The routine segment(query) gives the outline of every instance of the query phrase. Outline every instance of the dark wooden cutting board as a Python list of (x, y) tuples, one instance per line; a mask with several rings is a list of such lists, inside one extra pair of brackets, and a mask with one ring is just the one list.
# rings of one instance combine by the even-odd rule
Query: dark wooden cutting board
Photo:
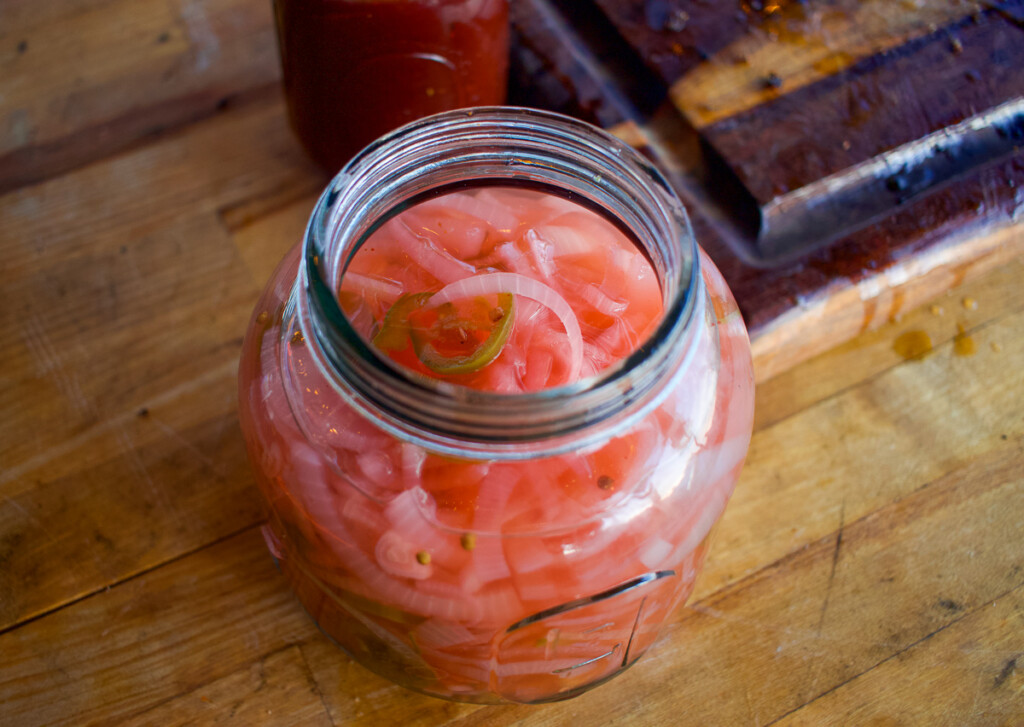
[(1024, 1), (932, 0), (518, 0), (512, 4), (514, 31), (512, 102), (559, 110), (604, 126), (636, 145), (662, 168), (688, 206), (699, 239), (725, 273), (742, 307), (767, 377), (959, 284), (965, 278), (1024, 252)]

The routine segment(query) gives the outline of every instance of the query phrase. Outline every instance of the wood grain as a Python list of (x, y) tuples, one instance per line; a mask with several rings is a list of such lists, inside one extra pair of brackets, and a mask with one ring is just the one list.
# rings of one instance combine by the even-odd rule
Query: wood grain
[(235, 230), (232, 236), (232, 241), (246, 265), (254, 282), (264, 284), (270, 277), (277, 265), (289, 250), (300, 241), (319, 194), (317, 193), (297, 200), (261, 215)]
[[(1024, 83), (1018, 71), (1022, 61), (1024, 30), (992, 10), (938, 30), (885, 54), (875, 55), (799, 90), (779, 89), (779, 95), (744, 112), (736, 112), (701, 130), (705, 137), (763, 208), (795, 191), (834, 176), (888, 152), (952, 126), (1007, 101), (1024, 97)], [(922, 183), (907, 170), (905, 185), (892, 184), (880, 195), (907, 200)]]
[(728, 0), (708, 5), (674, 0), (596, 0), (609, 19), (666, 84), (673, 87), (672, 95), (689, 119), (698, 127), (746, 109), (773, 97), (776, 90), (764, 84), (770, 72), (778, 75), (788, 91), (836, 73), (858, 59), (874, 55), (976, 12), (985, 3), (954, 0), (921, 3), (845, 0), (823, 3), (788, 0), (771, 3), (756, 3)]
[(0, 468), (0, 630), (255, 523), (260, 515), (247, 481), (248, 467), (236, 423), (235, 371), (241, 336), (262, 283), (253, 279), (221, 220), (221, 210), (307, 185), (318, 177), (306, 163), (286, 127), (279, 97), (212, 119), (185, 136), (177, 136), (34, 187), (0, 197), (0, 248), (4, 261), (3, 291), (11, 302), (0, 311), (2, 353)]
[[(0, 11), (0, 192), (34, 183), (121, 150), (183, 124), (210, 116), (234, 100), (276, 83), (280, 75), (269, 4), (238, 0), (94, 0), (73, 3), (4, 3)], [(33, 6), (48, 5), (51, 12)]]
[(869, 724), (878, 726), (920, 724), (957, 726), (967, 724), (1012, 726), (1024, 719), (1024, 672), (1019, 665), (1024, 652), (1024, 592), (1017, 588), (966, 613), (962, 617), (869, 672), (842, 685), (778, 721), (779, 726)]
[[(889, 320), (995, 268), (1012, 263), (1024, 254), (1024, 227), (1017, 220), (1017, 210), (996, 215), (993, 224), (973, 227), (964, 205), (960, 220), (967, 227), (961, 232), (953, 232), (952, 218), (944, 218), (949, 238), (914, 239), (903, 249), (880, 254), (899, 253), (903, 259), (887, 263), (866, 262), (864, 272), (849, 278), (838, 277), (829, 282), (830, 271), (847, 265), (858, 266), (871, 256), (851, 260), (847, 255), (859, 255), (868, 245), (886, 246), (886, 237), (871, 239), (879, 231), (870, 229), (847, 241), (797, 264), (765, 275), (770, 280), (786, 279), (797, 306), (784, 313), (766, 299), (769, 288), (758, 286), (757, 299), (776, 309), (776, 318), (750, 300), (751, 323), (758, 381), (765, 380)], [(917, 215), (938, 217), (943, 214), (944, 201), (932, 196), (919, 202), (920, 208), (906, 213), (907, 223)], [(979, 194), (999, 182), (1000, 172), (995, 172), (991, 181), (978, 181)], [(747, 276), (747, 290), (757, 284)], [(818, 280), (817, 285), (805, 281)]]
[(271, 654), (236, 672), (190, 692), (174, 698), (121, 723), (125, 725), (159, 725), (166, 727), (191, 725), (200, 722), (205, 724), (236, 723), (241, 724), (310, 725), (327, 727), (333, 724), (304, 663), (300, 649), (294, 646)]
[[(1018, 311), (987, 326), (973, 335), (978, 351), (973, 357), (957, 357), (952, 340), (938, 348), (925, 360), (904, 362), (858, 385), (844, 390), (758, 431), (754, 438), (741, 482), (730, 504), (694, 597), (698, 598), (837, 529), (841, 522), (863, 517), (888, 503), (903, 498), (955, 466), (1013, 446), (1006, 442), (1024, 434), (1018, 392), (1024, 384), (1024, 373), (1007, 362), (1024, 361), (1024, 314)], [(787, 385), (799, 389), (801, 376), (794, 376)], [(998, 341), (1004, 348), (997, 354), (989, 345)], [(1006, 372), (997, 377), (984, 375), (987, 370)], [(785, 392), (777, 390), (778, 401), (787, 399)], [(735, 518), (743, 527), (726, 527)]]
[(17, 724), (108, 724), (148, 710), (248, 668), (251, 664), (317, 632), (274, 568), (256, 528), (209, 547), (1, 635), (0, 648), (5, 656), (0, 668), (0, 688), (6, 718)]
[[(885, 300), (879, 300), (868, 327), (884, 319), (882, 325), (799, 365), (765, 380), (756, 390), (755, 429), (761, 429), (799, 412), (862, 381), (865, 377), (879, 374), (903, 362), (905, 358), (896, 351), (895, 342), (900, 336), (917, 331), (925, 333), (935, 347), (940, 347), (960, 336), (971, 337), (1005, 315), (1024, 309), (1024, 291), (1019, 283), (1024, 277), (1024, 259), (1018, 255), (986, 275), (974, 279), (933, 298), (931, 303), (908, 309), (897, 288), (888, 293)], [(990, 348), (996, 346), (1002, 354), (1002, 343), (986, 332)]]
[[(964, 179), (954, 194), (907, 202), (892, 219), (777, 271), (751, 271), (730, 258), (713, 209), (694, 197), (698, 233), (728, 274), (752, 325), (758, 378), (757, 431), (742, 480), (720, 526), (692, 605), (680, 611), (650, 654), (620, 678), (570, 702), (540, 707), (484, 707), (443, 702), (400, 689), (353, 662), (315, 628), (272, 563), (258, 530), (262, 517), (237, 428), (235, 382), (239, 340), (257, 293), (282, 253), (297, 241), (324, 177), (306, 161), (288, 129), (279, 91), (269, 4), (240, 0), (9, 0), (0, 4), (0, 423), (0, 722), (6, 725), (195, 724), (609, 725), (862, 724), (1022, 724), (1024, 461), (1024, 237), (1021, 233), (1024, 163), (1014, 159)], [(968, 18), (979, 3), (830, 3), (842, 13), (819, 18), (849, 54), (818, 59), (819, 48), (785, 36), (826, 3), (780, 3), (781, 16), (731, 0), (673, 32), (669, 12), (685, 3), (605, 0), (600, 7), (629, 9), (628, 22), (663, 45), (651, 71), (674, 81), (683, 69), (712, 113), (741, 113), (742, 93), (769, 65), (792, 60), (779, 91), (757, 88), (749, 101), (808, 87), (868, 56)], [(673, 145), (656, 118), (618, 126), (631, 143), (670, 153), (677, 173), (700, 177), (699, 136)], [(893, 345), (912, 330), (928, 333), (933, 349), (919, 360), (904, 360)], [(1017, 1), (990, 3), (1006, 19), (1024, 21)], [(715, 66), (729, 83), (695, 82)], [(678, 55), (670, 44), (682, 37), (694, 39)], [(749, 67), (731, 59), (743, 47)]]
[[(777, 11), (759, 16), (743, 34), (671, 84), (671, 97), (686, 118), (698, 128), (703, 128), (842, 72), (861, 61), (931, 34), (981, 10), (985, 3), (947, 0), (917, 4), (901, 2), (845, 0), (826, 4), (779, 3)], [(683, 44), (699, 42), (698, 37), (674, 40)]]

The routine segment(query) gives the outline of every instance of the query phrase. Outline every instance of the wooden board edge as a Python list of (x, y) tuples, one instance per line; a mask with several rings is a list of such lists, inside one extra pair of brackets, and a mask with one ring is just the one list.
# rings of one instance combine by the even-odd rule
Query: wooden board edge
[(1024, 217), (980, 230), (976, 228), (962, 232), (858, 281), (841, 280), (818, 291), (794, 309), (751, 332), (755, 380), (762, 382), (886, 322), (897, 319), (902, 312), (913, 309), (1007, 261), (1024, 254)]

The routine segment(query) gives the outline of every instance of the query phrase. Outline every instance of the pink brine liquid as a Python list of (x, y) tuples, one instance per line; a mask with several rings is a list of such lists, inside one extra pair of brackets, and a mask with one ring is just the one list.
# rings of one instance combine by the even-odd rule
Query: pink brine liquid
[[(673, 610), (689, 595), (706, 553), (708, 536), (735, 484), (750, 438), (753, 398), (749, 345), (736, 305), (716, 268), (700, 253), (705, 293), (696, 310), (686, 369), (661, 403), (637, 424), (588, 449), (521, 460), (464, 459), (430, 452), (390, 434), (351, 407), (321, 374), (294, 317), (281, 313), (299, 258), (294, 251), (264, 295), (247, 338), (241, 370), (242, 425), (272, 517), (265, 531), (269, 546), (305, 606), (323, 629), (359, 661), (397, 682), (436, 695), (473, 701), (542, 701), (572, 696), (628, 667), (648, 648)], [(418, 202), (390, 219), (364, 241), (342, 276), (338, 300), (356, 331), (377, 350), (412, 373), (469, 388), (510, 395), (547, 389), (594, 377), (636, 351), (657, 327), (665, 310), (662, 290), (653, 264), (624, 230), (594, 209), (548, 190), (506, 186), (484, 186), (453, 191)]]

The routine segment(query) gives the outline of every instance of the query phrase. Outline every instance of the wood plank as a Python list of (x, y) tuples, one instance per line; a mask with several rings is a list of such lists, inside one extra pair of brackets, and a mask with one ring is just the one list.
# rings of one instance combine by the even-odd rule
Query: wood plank
[(703, 4), (697, 9), (693, 4), (655, 0), (644, 2), (637, 0), (594, 0), (627, 41), (666, 84), (670, 84), (693, 70), (747, 33), (752, 25), (756, 27), (758, 23), (757, 13), (751, 13), (750, 5), (737, 0)]
[(785, 78), (789, 90), (835, 73), (854, 61), (890, 49), (979, 10), (985, 3), (945, 0), (909, 5), (881, 0), (836, 0), (827, 3), (790, 1), (755, 3), (731, 0), (709, 4), (680, 3), (674, 0), (595, 0), (639, 55), (671, 86), (681, 109), (697, 127), (771, 99), (774, 89), (765, 86), (765, 78), (773, 72)]
[(912, 5), (882, 0), (844, 0), (830, 3), (779, 3), (777, 11), (752, 14), (748, 31), (672, 84), (672, 99), (692, 124), (703, 128), (843, 72), (864, 59), (888, 52), (955, 24), (983, 9), (986, 3), (957, 0), (941, 0)]
[(249, 270), (253, 280), (262, 287), (270, 278), (276, 267), (290, 249), (301, 241), (307, 224), (319, 196), (318, 192), (262, 214), (238, 227), (232, 235), (232, 241)]
[[(997, 215), (988, 228), (971, 227), (955, 233), (952, 225), (932, 237), (932, 241), (916, 241), (899, 251), (904, 258), (892, 264), (872, 260), (870, 251), (860, 258), (865, 274), (834, 278), (832, 282), (809, 283), (806, 294), (798, 293), (808, 279), (822, 280), (822, 273), (813, 269), (819, 264), (826, 271), (843, 264), (844, 253), (864, 253), (866, 245), (859, 248), (856, 241), (838, 245), (791, 268), (775, 271), (766, 276), (779, 281), (787, 271), (794, 275), (789, 280), (797, 305), (785, 313), (771, 303), (768, 310), (757, 308), (758, 302), (765, 300), (764, 288), (745, 304), (754, 319), (752, 347), (757, 365), (755, 375), (759, 383), (795, 365), (885, 323), (890, 315), (925, 304), (965, 281), (975, 279), (989, 271), (1017, 260), (1024, 254), (1024, 229), (1015, 212), (1010, 216)], [(884, 237), (873, 243), (881, 249), (888, 240)], [(934, 240), (943, 233), (950, 234), (946, 239)], [(925, 198), (923, 205), (935, 200)]]
[[(1019, 284), (1024, 277), (1024, 259), (1017, 257), (980, 278), (950, 290), (930, 303), (905, 312), (905, 300), (898, 296), (899, 287), (888, 295), (889, 305), (878, 305), (873, 317), (887, 321), (879, 327), (810, 360), (760, 383), (756, 390), (755, 429), (762, 429), (901, 363), (905, 358), (896, 349), (901, 336), (925, 335), (934, 348), (959, 338), (971, 337), (995, 320), (1024, 308), (1024, 290)], [(998, 348), (992, 353), (1001, 353), (1002, 343), (990, 339), (989, 346)], [(875, 321), (867, 321), (864, 325), (869, 326)]]
[[(0, 397), (12, 416), (4, 423), (3, 454), (6, 466), (16, 466), (31, 453), (43, 450), (104, 421), (108, 417), (136, 408), (142, 401), (185, 380), (191, 380), (237, 356), (240, 337), (256, 292), (215, 218), (209, 215), (184, 216), (141, 239), (117, 229), (101, 240), (90, 240), (88, 251), (43, 257), (47, 265), (7, 279), (4, 290), (16, 300), (2, 315), (2, 338), (9, 346), (5, 355), (5, 391)], [(6, 235), (1, 246), (17, 255), (27, 246)], [(173, 264), (186, 252), (194, 265), (189, 267)], [(207, 291), (223, 285), (215, 305)], [(63, 246), (56, 242), (54, 254)]]
[(901, 653), (774, 723), (782, 727), (861, 724), (882, 727), (889, 725), (922, 724), (953, 727), (966, 724), (1013, 726), (1024, 720), (1024, 670), (1020, 667), (1024, 654), (1024, 590), (1017, 588), (989, 603), (985, 603)]
[(230, 678), (262, 659), (304, 639), (316, 637), (317, 632), (274, 567), (256, 528), (237, 536), (0, 635), (0, 697), (6, 720), (13, 724), (86, 725), (113, 723), (202, 689), (223, 678)]
[[(280, 724), (275, 694), (262, 694), (249, 679), (263, 667), (274, 690), (285, 690), (298, 714), (322, 714), (323, 703), (312, 701), (319, 687), (312, 686), (305, 660), (311, 656), (317, 660), (318, 678), (332, 690), (343, 689), (351, 696), (353, 715), (363, 709), (387, 709), (397, 718), (392, 724), (418, 724), (413, 717), (407, 721), (399, 705), (419, 702), (429, 707), (466, 712), (476, 707), (445, 702), (400, 689), (351, 661), (318, 631), (273, 565), (256, 528), (103, 591), (0, 635), (0, 699), (6, 719), (17, 725), (94, 725), (116, 723), (165, 724), (179, 714), (185, 722), (209, 714), (230, 713), (241, 693), (248, 695), (240, 709), (257, 715), (262, 708), (274, 709), (273, 718), (242, 720), (242, 724)], [(301, 665), (292, 647), (302, 650)]]
[(0, 630), (6, 629), (208, 544), (213, 540), (249, 527), (264, 518), (237, 423), (234, 362), (229, 370), (160, 402), (148, 403), (146, 416), (129, 415), (110, 421), (104, 431), (58, 452), (54, 460), (29, 469), (2, 488), (0, 500)]
[[(243, 272), (217, 215), (218, 208), (307, 179), (311, 174), (286, 128), (278, 101), (203, 125), (195, 134), (176, 138), (42, 186), (0, 197), (0, 214), (6, 220), (0, 235), (5, 291), (16, 303), (4, 307), (0, 336), (4, 342), (3, 399), (17, 395), (29, 404), (28, 411), (11, 413), (26, 418), (5, 422), (11, 435), (3, 438), (4, 463), (9, 467), (20, 459), (28, 422), (38, 422), (47, 397), (58, 396), (60, 368), (80, 379), (79, 387), (87, 403), (68, 401), (73, 416), (46, 422), (47, 441), (33, 440), (34, 450), (63, 439), (89, 423), (88, 399), (97, 407), (124, 407), (124, 401), (96, 400), (96, 389), (110, 388), (142, 398), (184, 377), (181, 367), (195, 361), (200, 372), (210, 366), (201, 353), (239, 337), (258, 289)], [(129, 369), (113, 365), (124, 352), (142, 360)], [(93, 353), (107, 354), (109, 365), (91, 359)], [(26, 395), (33, 385), (43, 389)], [(211, 288), (220, 292), (205, 298)]]
[(329, 727), (333, 724), (304, 663), (299, 648), (294, 646), (271, 654), (236, 672), (159, 705), (120, 723), (125, 726), (159, 725), (165, 727), (232, 722), (237, 724), (310, 725)]
[[(970, 357), (957, 356), (953, 341), (942, 345), (923, 361), (907, 361), (871, 379), (756, 433), (740, 481), (728, 506), (695, 593), (698, 599), (833, 531), (844, 521), (859, 519), (911, 493), (961, 463), (973, 461), (1004, 449), (1024, 434), (1019, 392), (1024, 390), (1024, 367), (1008, 364), (1024, 360), (1024, 313), (1018, 312), (995, 321), (972, 335), (978, 352)], [(994, 341), (1002, 347), (998, 354), (990, 346)], [(991, 371), (1004, 372), (996, 378)]]
[[(190, 362), (198, 374), (210, 368), (210, 349), (239, 338), (258, 290), (244, 270), (218, 217), (220, 208), (307, 182), (314, 174), (287, 130), (279, 98), (197, 127), (195, 131), (38, 187), (0, 197), (0, 213), (6, 222), (0, 232), (5, 291), (16, 303), (3, 309), (0, 332), (5, 356), (3, 402), (9, 407), (15, 394), (28, 405), (26, 412), (11, 408), (14, 421), (4, 421), (10, 435), (2, 438), (5, 466), (16, 464), (28, 449), (39, 450), (91, 424), (89, 407), (122, 409), (126, 402), (97, 397), (97, 393), (129, 392), (137, 401), (185, 378)], [(72, 401), (60, 392), (59, 375), (75, 376), (86, 403)], [(39, 422), (55, 396), (64, 408), (30, 436), (28, 422)], [(132, 367), (115, 366), (129, 352)], [(106, 355), (106, 364), (93, 360), (93, 354)], [(225, 353), (213, 353), (217, 361), (226, 361)]]
[[(786, 94), (782, 88), (778, 96), (747, 111), (731, 115), (703, 129), (704, 135), (762, 206), (817, 181), (831, 177), (882, 154), (962, 122), (1005, 101), (1024, 96), (1024, 83), (1017, 72), (1023, 30), (993, 11), (935, 31), (888, 54), (876, 55), (820, 82)], [(915, 180), (908, 179), (906, 188), (888, 190), (890, 197), (910, 197)]]
[(30, 28), (54, 21), (64, 16), (74, 15), (95, 9), (111, 1), (109, 0), (60, 0), (60, 2), (40, 3), (35, 0), (8, 0), (1, 9), (4, 26), (0, 32), (4, 32), (8, 28)]
[(236, 420), (235, 372), (241, 337), (263, 281), (255, 282), (232, 243), (223, 215), (254, 201), (304, 188), (321, 178), (303, 158), (286, 125), (279, 96), (191, 127), (188, 132), (27, 190), (0, 197), (3, 292), (11, 303), (0, 310), (0, 518), (3, 534), (0, 549), (0, 630), (253, 524), (260, 517)]
[(972, 169), (984, 167), (1014, 154), (1024, 133), (1024, 84), (1016, 70), (1024, 61), (1024, 30), (992, 11), (939, 30), (886, 54), (871, 57), (821, 81), (776, 98), (703, 128), (702, 137), (755, 201), (760, 213), (756, 250), (766, 261), (781, 258), (811, 241), (821, 246), (882, 217), (914, 197), (932, 193)]
[[(233, 99), (277, 83), (280, 74), (269, 4), (240, 0), (108, 0), (100, 2), (59, 3), (4, 3), (0, 11), (0, 147), (0, 192), (36, 182), (113, 153), (169, 129), (213, 114)], [(51, 6), (49, 13), (31, 6)]]

